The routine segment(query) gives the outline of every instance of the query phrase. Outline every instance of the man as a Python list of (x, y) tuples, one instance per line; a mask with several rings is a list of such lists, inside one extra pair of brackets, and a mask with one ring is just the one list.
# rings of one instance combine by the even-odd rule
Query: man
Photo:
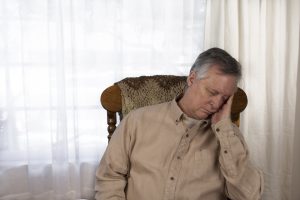
[(186, 199), (191, 200), (219, 200), (228, 198), (238, 200), (254, 200), (259, 199), (262, 192), (263, 179), (261, 173), (250, 164), (247, 146), (238, 128), (230, 121), (230, 112), (234, 93), (237, 89), (237, 84), (241, 76), (241, 68), (239, 63), (224, 50), (217, 48), (212, 48), (199, 55), (191, 69), (187, 81), (187, 87), (183, 95), (177, 97), (173, 101), (138, 109), (128, 114), (122, 121), (114, 133), (96, 173), (96, 199), (103, 200), (127, 199), (132, 200), (165, 200), (169, 199), (180, 200)]

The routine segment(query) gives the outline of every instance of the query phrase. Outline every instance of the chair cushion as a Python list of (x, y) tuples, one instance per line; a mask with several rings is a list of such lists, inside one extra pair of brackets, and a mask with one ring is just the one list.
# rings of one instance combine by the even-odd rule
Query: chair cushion
[(153, 76), (144, 76), (132, 78), (126, 78), (116, 83), (120, 87), (121, 91), (122, 101), (122, 111), (123, 117), (131, 111), (131, 110), (150, 105), (152, 105), (170, 101), (178, 95), (183, 92), (186, 85), (186, 76), (161, 75), (157, 75)]

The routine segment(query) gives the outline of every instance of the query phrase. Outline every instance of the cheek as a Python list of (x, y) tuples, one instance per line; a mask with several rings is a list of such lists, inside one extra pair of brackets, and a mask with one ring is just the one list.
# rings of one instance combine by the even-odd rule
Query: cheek
[(206, 91), (200, 90), (191, 90), (189, 94), (190, 100), (189, 104), (192, 109), (197, 110), (208, 106), (210, 102), (209, 98), (205, 92)]
[(206, 97), (203, 95), (201, 96), (197, 96), (199, 97), (195, 98), (195, 103), (199, 106), (206, 106), (210, 104), (210, 99)]
[(198, 109), (205, 107), (207, 103), (205, 100), (204, 102), (202, 98), (196, 98), (198, 99), (195, 98), (193, 102), (193, 106), (197, 108)]

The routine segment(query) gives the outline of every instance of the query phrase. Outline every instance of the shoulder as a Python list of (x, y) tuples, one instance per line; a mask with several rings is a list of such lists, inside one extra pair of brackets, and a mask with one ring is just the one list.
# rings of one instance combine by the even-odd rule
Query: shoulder
[(131, 111), (126, 117), (128, 118), (135, 119), (141, 119), (149, 117), (157, 116), (159, 114), (167, 113), (170, 111), (171, 105), (171, 100), (170, 102), (166, 102), (158, 104), (142, 107)]

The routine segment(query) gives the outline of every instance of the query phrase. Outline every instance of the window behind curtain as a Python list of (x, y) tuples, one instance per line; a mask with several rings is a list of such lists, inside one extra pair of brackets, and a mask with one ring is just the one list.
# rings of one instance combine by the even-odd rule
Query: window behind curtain
[(168, 0), (164, 1), (152, 0), (133, 0), (129, 1), (113, 0), (1, 0), (0, 5), (0, 186), (0, 199), (55, 199), (91, 198), (93, 193), (94, 172), (107, 145), (106, 114), (99, 104), (99, 96), (104, 89), (124, 77), (159, 74), (186, 75), (189, 71), (191, 64), (203, 48), (203, 42), (205, 7), (205, 0)]

